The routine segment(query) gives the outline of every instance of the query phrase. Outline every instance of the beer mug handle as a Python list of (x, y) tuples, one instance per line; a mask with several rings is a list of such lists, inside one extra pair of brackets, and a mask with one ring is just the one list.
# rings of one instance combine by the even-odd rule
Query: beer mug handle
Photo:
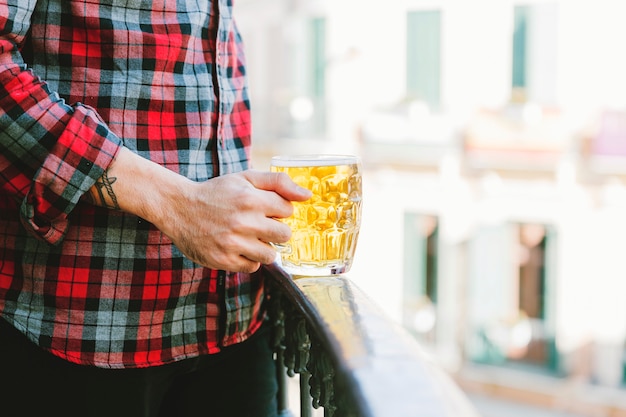
[(268, 243), (279, 253), (284, 254), (290, 254), (292, 250), (291, 246), (289, 244), (285, 243), (282, 244), (270, 242)]

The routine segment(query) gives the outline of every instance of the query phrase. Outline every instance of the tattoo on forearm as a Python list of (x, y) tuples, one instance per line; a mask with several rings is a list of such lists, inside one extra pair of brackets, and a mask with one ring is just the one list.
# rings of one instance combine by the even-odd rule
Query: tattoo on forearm
[(105, 207), (118, 210), (120, 209), (115, 193), (114, 193), (112, 185), (118, 179), (115, 177), (109, 177), (107, 171), (104, 171), (103, 175), (96, 181), (95, 185), (95, 189), (98, 194), (98, 199)]

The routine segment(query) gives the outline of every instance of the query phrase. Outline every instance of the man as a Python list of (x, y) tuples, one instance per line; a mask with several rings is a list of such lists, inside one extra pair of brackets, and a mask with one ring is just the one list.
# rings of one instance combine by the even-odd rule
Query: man
[(310, 195), (283, 175), (249, 170), (250, 113), (241, 40), (232, 17), (232, 0), (0, 0), (0, 416), (55, 416), (274, 416), (276, 386), (267, 334), (264, 330), (266, 283), (255, 271), (274, 260), (275, 252), (267, 242), (285, 242), (291, 231), (277, 219), (291, 215), (291, 201), (306, 200)]

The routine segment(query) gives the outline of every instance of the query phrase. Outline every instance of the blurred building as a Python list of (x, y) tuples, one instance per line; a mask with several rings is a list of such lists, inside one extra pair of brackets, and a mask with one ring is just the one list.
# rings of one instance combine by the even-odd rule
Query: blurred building
[(352, 276), (389, 314), (410, 329), (466, 387), (519, 394), (520, 398), (602, 416), (603, 410), (626, 410), (626, 232), (626, 55), (621, 53), (626, 35), (626, 5), (613, 0), (388, 0), (382, 3), (369, 0), (237, 0), (236, 12), (247, 49), (256, 141), (255, 164), (264, 170), (269, 155), (290, 152), (354, 152), (362, 155), (366, 170), (364, 220)]

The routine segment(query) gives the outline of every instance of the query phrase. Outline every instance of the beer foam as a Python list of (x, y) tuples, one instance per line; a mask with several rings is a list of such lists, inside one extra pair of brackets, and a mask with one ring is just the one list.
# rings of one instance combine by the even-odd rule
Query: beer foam
[(289, 167), (293, 167), (310, 166), (308, 167), (321, 166), (348, 165), (360, 163), (359, 157), (352, 155), (343, 155), (322, 154), (318, 155), (294, 155), (276, 156), (272, 157), (272, 166)]

